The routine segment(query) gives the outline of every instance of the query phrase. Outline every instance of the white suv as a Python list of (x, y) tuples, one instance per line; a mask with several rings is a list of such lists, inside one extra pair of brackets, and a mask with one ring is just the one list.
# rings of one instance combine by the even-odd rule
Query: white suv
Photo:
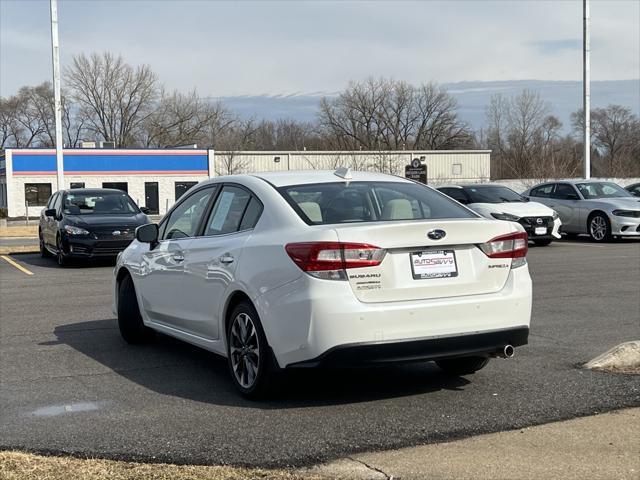
[(265, 393), (273, 374), (281, 369), (328, 365), (377, 365), (389, 362), (434, 360), (447, 372), (466, 375), (483, 367), (491, 356), (512, 356), (514, 346), (527, 344), (531, 310), (532, 288), (526, 260), (527, 236), (519, 224), (487, 220), (431, 188), (398, 177), (340, 169), (335, 172), (292, 172), (229, 176), (203, 182), (186, 194), (158, 224), (139, 226), (135, 241), (119, 256), (114, 273), (114, 308), (123, 337), (130, 343), (146, 341), (155, 329), (227, 357), (232, 379), (239, 391), (250, 397)]

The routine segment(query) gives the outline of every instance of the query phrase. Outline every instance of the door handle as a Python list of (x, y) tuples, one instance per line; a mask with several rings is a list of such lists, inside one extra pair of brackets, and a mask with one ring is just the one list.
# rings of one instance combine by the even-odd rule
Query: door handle
[(173, 260), (177, 262), (181, 262), (184, 261), (184, 255), (180, 253), (177, 253), (172, 256)]
[(232, 255), (228, 254), (224, 254), (224, 255), (220, 257), (220, 262), (224, 264), (229, 264), (233, 262), (234, 261), (234, 257)]

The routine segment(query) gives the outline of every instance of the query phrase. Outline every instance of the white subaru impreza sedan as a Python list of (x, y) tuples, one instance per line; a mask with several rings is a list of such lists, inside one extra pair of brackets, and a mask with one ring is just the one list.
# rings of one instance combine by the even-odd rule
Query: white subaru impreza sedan
[(157, 330), (227, 357), (232, 380), (242, 394), (254, 398), (266, 392), (274, 375), (283, 369), (323, 366), (381, 365), (391, 362), (435, 361), (443, 370), (457, 375), (473, 373), (486, 365), (491, 356), (513, 356), (513, 347), (527, 344), (531, 312), (532, 286), (526, 260), (527, 235), (519, 224), (487, 220), (432, 188), (399, 177), (339, 169), (335, 172), (311, 171), (226, 176), (203, 182), (186, 193), (159, 223), (139, 227), (131, 245), (119, 256), (114, 273), (114, 309), (123, 338), (132, 344), (146, 341)]

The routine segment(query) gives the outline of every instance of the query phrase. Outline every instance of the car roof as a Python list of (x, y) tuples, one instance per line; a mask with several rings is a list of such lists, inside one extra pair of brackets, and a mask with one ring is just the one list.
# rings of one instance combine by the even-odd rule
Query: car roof
[(99, 188), (76, 188), (70, 189), (61, 190), (61, 192), (66, 193), (79, 193), (88, 194), (121, 193), (127, 193), (122, 190), (117, 189)]
[(574, 179), (565, 179), (551, 180), (535, 185), (536, 186), (552, 184), (559, 183), (565, 183), (574, 185), (587, 182), (590, 183), (616, 183), (608, 180), (586, 179), (578, 179), (572, 178)]
[(505, 187), (511, 189), (509, 186), (495, 183), (482, 183), (478, 184), (464, 184), (448, 185), (444, 185), (437, 187), (438, 189), (443, 188), (457, 188), (461, 189), (468, 188), (472, 188), (495, 187)]
[(350, 171), (351, 178), (347, 179), (337, 175), (335, 171), (329, 170), (324, 171), (296, 171), (274, 172), (263, 172), (250, 175), (262, 179), (277, 187), (308, 184), (345, 182), (349, 181), (354, 182), (393, 182), (414, 183), (409, 180), (398, 176), (372, 172)]

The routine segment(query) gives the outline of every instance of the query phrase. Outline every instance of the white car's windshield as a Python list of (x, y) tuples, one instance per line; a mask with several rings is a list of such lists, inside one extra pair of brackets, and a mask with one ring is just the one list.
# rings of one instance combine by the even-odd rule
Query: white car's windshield
[(520, 195), (514, 191), (506, 187), (500, 186), (478, 186), (476, 187), (465, 187), (464, 189), (470, 198), (471, 203), (493, 203), (516, 202), (525, 202), (526, 200)]
[(65, 196), (64, 205), (64, 213), (74, 215), (99, 215), (126, 214), (131, 215), (139, 213), (139, 209), (127, 194), (123, 192), (108, 192), (106, 193), (84, 192), (82, 193), (69, 193)]
[(338, 182), (334, 183), (311, 184), (281, 187), (280, 192), (304, 221), (310, 224), (326, 224), (405, 220), (415, 220), (449, 218), (475, 218), (474, 214), (447, 197), (429, 188), (414, 183), (378, 182)]
[(609, 182), (591, 182), (587, 183), (580, 183), (576, 185), (582, 195), (586, 199), (612, 198), (623, 197), (632, 197), (633, 195), (615, 183)]

